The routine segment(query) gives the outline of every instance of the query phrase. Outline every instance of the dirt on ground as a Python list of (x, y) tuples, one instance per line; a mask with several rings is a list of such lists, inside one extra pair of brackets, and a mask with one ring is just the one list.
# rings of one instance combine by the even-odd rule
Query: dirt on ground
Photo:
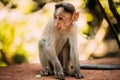
[[(0, 67), (0, 80), (57, 80), (54, 75), (52, 76), (40, 77), (36, 77), (41, 69), (41, 68), (40, 64), (34, 64), (22, 63), (24, 64), (15, 65), (4, 67)], [(120, 70), (93, 70), (85, 69), (81, 69), (81, 73), (83, 73), (84, 77), (85, 78), (81, 79), (80, 80), (120, 80)], [(99, 59), (84, 61), (80, 61), (80, 63), (87, 63), (102, 64), (120, 64), (120, 58), (101, 58), (103, 59)], [(68, 76), (64, 78), (67, 80), (79, 80), (80, 79), (74, 79), (76, 78)]]

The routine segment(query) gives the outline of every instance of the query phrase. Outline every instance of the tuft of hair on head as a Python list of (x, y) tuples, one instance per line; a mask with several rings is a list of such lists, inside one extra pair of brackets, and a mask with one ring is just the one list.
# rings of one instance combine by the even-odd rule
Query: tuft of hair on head
[(72, 4), (64, 2), (62, 2), (55, 5), (55, 10), (57, 10), (57, 9), (62, 7), (63, 9), (64, 7), (64, 11), (67, 12), (72, 13), (72, 15), (75, 11), (75, 8)]

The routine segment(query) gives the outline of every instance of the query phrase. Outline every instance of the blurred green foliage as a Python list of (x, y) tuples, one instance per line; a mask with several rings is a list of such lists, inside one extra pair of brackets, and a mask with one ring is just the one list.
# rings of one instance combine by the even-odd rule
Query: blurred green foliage
[(1, 23), (0, 28), (0, 41), (2, 44), (1, 43), (1, 48), (5, 51), (9, 50), (8, 51), (9, 53), (10, 46), (13, 41), (15, 32), (14, 33), (14, 28), (9, 25), (8, 23), (4, 22), (0, 22)]
[(28, 57), (26, 53), (27, 53), (23, 47), (23, 44), (22, 43), (18, 45), (15, 52), (12, 57), (12, 62), (14, 62), (14, 64), (18, 64), (26, 62), (28, 62), (27, 57)]
[[(6, 22), (3, 22), (4, 21), (0, 22), (2, 24), (0, 25), (0, 49), (5, 52), (5, 53), (10, 54), (11, 51), (11, 49), (10, 49), (11, 47), (10, 47), (12, 43), (14, 38), (14, 29), (12, 27), (10, 27), (10, 25), (7, 23)], [(2, 55), (1, 55), (1, 57), (0, 57), (0, 66), (7, 66), (5, 65), (6, 64), (4, 61), (2, 61)], [(5, 56), (6, 54), (4, 54)], [(3, 54), (1, 53), (1, 54)]]
[(32, 0), (18, 0), (17, 4), (16, 2), (17, 8), (17, 9), (26, 14), (27, 13), (31, 13), (35, 8), (37, 4), (38, 3), (36, 3)]
[(22, 63), (27, 62), (27, 59), (25, 55), (20, 53), (15, 53), (12, 57), (12, 59), (15, 64), (19, 64)]
[[(16, 47), (18, 48), (15, 48), (13, 47), (14, 43), (13, 44), (15, 37), (15, 33), (16, 35), (15, 31), (15, 27), (11, 26), (8, 22), (5, 21), (3, 22), (4, 21), (0, 22), (0, 48), (4, 53), (2, 54), (6, 56), (4, 56), (0, 55), (0, 66), (6, 66), (7, 65), (2, 59), (3, 56), (5, 60), (6, 59), (7, 59), (9, 63), (10, 64), (19, 62), (17, 63), (20, 63), (20, 60), (22, 62), (26, 62), (27, 60), (25, 55), (26, 51), (25, 53), (24, 49), (21, 49), (24, 47), (20, 44)], [(13, 58), (13, 59), (12, 63), (11, 60), (9, 59)], [(14, 57), (9, 57), (12, 56)]]

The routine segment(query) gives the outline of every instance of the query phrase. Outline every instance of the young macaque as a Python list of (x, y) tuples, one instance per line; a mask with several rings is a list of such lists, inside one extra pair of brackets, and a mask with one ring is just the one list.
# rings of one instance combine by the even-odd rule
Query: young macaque
[(61, 79), (59, 80), (65, 79), (65, 75), (70, 75), (69, 66), (69, 62), (73, 63), (72, 64), (73, 69), (71, 73), (73, 74), (70, 74), (76, 78), (83, 78), (83, 76), (80, 72), (79, 59), (78, 60), (79, 55), (77, 51), (77, 28), (75, 23), (74, 22), (78, 20), (79, 14), (79, 13), (75, 11), (75, 7), (72, 4), (68, 3), (59, 3), (55, 5), (55, 9), (54, 13), (53, 18), (50, 19), (43, 33), (42, 38), (39, 43), (39, 51), (40, 59), (42, 67), (42, 70), (40, 71), (40, 75), (45, 76), (51, 75), (53, 74), (57, 77), (55, 78)]

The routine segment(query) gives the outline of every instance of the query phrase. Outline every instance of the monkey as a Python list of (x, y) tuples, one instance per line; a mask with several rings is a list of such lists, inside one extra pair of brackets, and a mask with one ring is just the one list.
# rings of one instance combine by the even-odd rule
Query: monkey
[(63, 80), (65, 79), (65, 75), (70, 75), (70, 71), (69, 68), (70, 64), (69, 63), (73, 64), (72, 65), (71, 75), (79, 79), (83, 78), (83, 74), (80, 71), (79, 61), (78, 57), (77, 44), (77, 26), (75, 22), (77, 21), (79, 16), (79, 12), (76, 12), (75, 8), (72, 4), (63, 2), (56, 4), (55, 7), (54, 13), (53, 17), (49, 20), (47, 25), (42, 35), (42, 39), (39, 42), (39, 51), (40, 61), (42, 66), (42, 70), (40, 71), (40, 75), (45, 76), (52, 75), (54, 74), (57, 79)]

